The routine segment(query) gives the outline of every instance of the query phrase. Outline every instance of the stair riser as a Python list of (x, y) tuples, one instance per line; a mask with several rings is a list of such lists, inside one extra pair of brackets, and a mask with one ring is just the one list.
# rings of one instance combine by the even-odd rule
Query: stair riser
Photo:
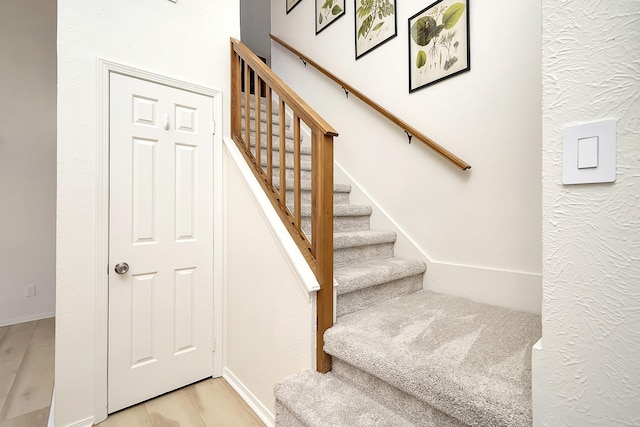
[(336, 310), (336, 315), (339, 316), (357, 311), (381, 302), (403, 295), (418, 291), (423, 288), (423, 274), (418, 274), (378, 285), (339, 295), (337, 299)]
[(376, 244), (335, 249), (334, 252), (334, 266), (338, 267), (367, 260), (391, 258), (394, 254), (394, 243), (381, 243)]
[(461, 427), (466, 425), (462, 422), (446, 414), (426, 403), (402, 391), (379, 378), (357, 368), (338, 358), (334, 357), (332, 362), (332, 372), (340, 379), (366, 392), (374, 400), (400, 414), (416, 425), (434, 427)]
[[(285, 151), (290, 153), (294, 153), (294, 147), (293, 138), (289, 137), (286, 137), (285, 142)], [(272, 151), (279, 151), (280, 145), (280, 139), (278, 135), (274, 135), (272, 139)], [(301, 153), (301, 156), (307, 155), (311, 156), (311, 146), (301, 143), (300, 149)], [(261, 133), (260, 141), (260, 145), (261, 149), (266, 150), (267, 144), (267, 133)], [(251, 136), (250, 142), (252, 149), (256, 146), (256, 138), (254, 133), (251, 133), (250, 138)]]
[(275, 425), (279, 427), (305, 427), (307, 426), (303, 423), (294, 415), (278, 400), (276, 400), (275, 407)]
[[(285, 154), (285, 164), (287, 169), (291, 168), (292, 170), (294, 163), (294, 157), (292, 152), (286, 151)], [(272, 149), (272, 166), (275, 168), (279, 166), (280, 162), (280, 151), (276, 149)], [(301, 164), (306, 164), (310, 169), (311, 159), (311, 155), (307, 154), (301, 154), (300, 158), (301, 160)], [(263, 168), (266, 172), (267, 151), (263, 148), (261, 151), (261, 161)], [(251, 152), (255, 157), (256, 153), (255, 148), (252, 146)]]
[[(280, 136), (280, 125), (272, 125), (272, 135), (276, 136)], [(267, 125), (265, 122), (261, 122), (259, 128), (261, 134), (266, 135), (267, 133)], [(290, 139), (293, 139), (294, 133), (292, 129), (285, 127), (285, 136)], [(250, 133), (254, 133), (256, 129), (256, 125), (255, 120), (250, 120)], [(241, 128), (244, 133), (246, 121), (242, 121)]]
[[(349, 203), (349, 193), (334, 192), (334, 204), (344, 204)], [(311, 205), (311, 192), (304, 190), (301, 193), (301, 205)], [(293, 191), (289, 190), (286, 193), (286, 204), (289, 210), (293, 213), (294, 208), (293, 203)]]
[[(272, 126), (279, 126), (279, 115), (275, 109), (273, 109), (272, 114)], [(260, 120), (262, 123), (266, 123), (267, 117), (266, 108), (262, 108), (260, 116)], [(251, 108), (249, 117), (251, 121), (255, 121), (255, 109)], [(290, 128), (291, 123), (291, 119), (285, 118), (285, 126)], [(241, 111), (241, 120), (245, 120), (246, 116), (244, 107)]]
[[(311, 156), (307, 154), (301, 154), (301, 161), (300, 166), (302, 171), (311, 171)], [(289, 169), (293, 169), (294, 165), (293, 158), (293, 154), (286, 153), (286, 157), (285, 168)], [(276, 151), (273, 156), (272, 161), (272, 168), (279, 168), (280, 164), (279, 151)], [(262, 168), (266, 170), (267, 164), (266, 149), (262, 149), (261, 154), (261, 162)], [(255, 151), (253, 148), (252, 151), (255, 156)]]
[[(370, 216), (334, 216), (334, 232), (359, 231), (368, 230), (370, 225)], [(309, 235), (311, 231), (311, 218), (306, 216), (302, 216), (302, 229)]]
[[(301, 170), (300, 173), (301, 180), (311, 181), (311, 171), (305, 170)], [(286, 169), (286, 176), (287, 182), (293, 182), (294, 178), (294, 173), (292, 169)], [(273, 176), (279, 176), (280, 172), (280, 168), (273, 167)], [(263, 170), (264, 170), (266, 174), (266, 166), (263, 166)]]
[[(349, 204), (349, 192), (334, 192), (334, 196), (333, 198), (334, 204)], [(301, 190), (301, 205), (311, 205), (311, 190)], [(286, 196), (287, 206), (293, 211), (293, 190), (286, 190)]]

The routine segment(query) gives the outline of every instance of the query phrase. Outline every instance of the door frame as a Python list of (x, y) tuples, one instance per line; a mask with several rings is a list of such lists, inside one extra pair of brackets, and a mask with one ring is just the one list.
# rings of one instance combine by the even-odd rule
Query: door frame
[(212, 136), (213, 146), (213, 204), (213, 231), (214, 235), (213, 248), (213, 336), (215, 348), (213, 358), (212, 377), (222, 376), (223, 368), (222, 336), (223, 306), (222, 297), (223, 269), (223, 255), (222, 251), (223, 233), (222, 184), (223, 108), (222, 91), (191, 83), (102, 59), (97, 57), (97, 115), (96, 119), (97, 139), (95, 171), (96, 177), (96, 224), (95, 247), (96, 253), (95, 278), (94, 404), (94, 424), (107, 418), (108, 364), (108, 309), (109, 215), (109, 151), (109, 127), (110, 77), (112, 73), (143, 80), (210, 97), (212, 101), (215, 127), (215, 132)]

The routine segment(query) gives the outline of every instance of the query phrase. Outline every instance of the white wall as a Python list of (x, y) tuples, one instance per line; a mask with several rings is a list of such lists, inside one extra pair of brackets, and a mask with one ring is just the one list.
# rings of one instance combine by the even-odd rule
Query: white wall
[[(229, 37), (239, 37), (239, 5), (237, 0), (181, 0), (176, 3), (165, 0), (114, 0), (106, 2), (98, 0), (58, 0), (58, 137), (57, 250), (56, 395), (55, 422), (57, 426), (91, 424), (94, 414), (94, 387), (96, 316), (95, 286), (97, 274), (104, 274), (96, 269), (96, 147), (97, 57), (228, 92), (229, 72)], [(229, 110), (225, 104), (225, 118)]]
[[(541, 50), (540, 3), (523, 0), (508, 2), (491, 0), (470, 4), (471, 71), (410, 94), (408, 90), (408, 18), (422, 9), (426, 3), (397, 2), (398, 36), (355, 62), (353, 2), (347, 2), (346, 14), (316, 37), (314, 25), (314, 1), (302, 2), (286, 16), (284, 0), (273, 0), (272, 5), (272, 32), (315, 60), (471, 164), (472, 168), (468, 173), (458, 170), (419, 142), (408, 143), (403, 132), (383, 119), (352, 96), (347, 99), (342, 90), (276, 44), (272, 48), (272, 68), (340, 132), (335, 144), (335, 159), (386, 212), (438, 269), (430, 269), (427, 278), (439, 277), (427, 286), (437, 285), (437, 291), (465, 294), (474, 298), (531, 311), (539, 311), (541, 274)], [(503, 304), (500, 299), (503, 294), (514, 295), (515, 304)]]
[[(224, 345), (225, 377), (242, 395), (268, 425), (272, 425), (275, 412), (273, 390), (274, 385), (285, 377), (309, 369), (314, 369), (315, 331), (315, 295), (305, 283), (317, 286), (317, 282), (297, 248), (242, 158), (238, 151), (235, 160), (225, 148), (224, 164), (225, 224), (225, 340)], [(291, 260), (281, 238), (287, 241), (299, 260)], [(257, 195), (251, 190), (250, 181), (258, 191)], [(268, 214), (278, 227), (271, 225)], [(231, 146), (232, 151), (238, 150)]]
[(270, 63), (270, 48), (271, 44), (269, 35), (270, 31), (270, 0), (240, 0), (241, 38), (242, 42), (248, 46), (257, 55), (266, 59), (268, 64)]
[[(53, 316), (55, 311), (55, 267), (56, 109), (56, 0), (7, 0), (0, 2), (0, 326), (24, 321)], [(36, 297), (24, 298), (24, 292), (27, 285), (36, 285)]]
[[(537, 426), (628, 426), (640, 424), (640, 364), (637, 359), (640, 352), (640, 189), (640, 124), (638, 120), (640, 108), (640, 2), (616, 0), (604, 2), (596, 0), (575, 1), (543, 0), (543, 240), (544, 285), (543, 336), (534, 354), (534, 421)], [(617, 119), (617, 181), (611, 184), (562, 185), (562, 128), (566, 125), (603, 119)]]

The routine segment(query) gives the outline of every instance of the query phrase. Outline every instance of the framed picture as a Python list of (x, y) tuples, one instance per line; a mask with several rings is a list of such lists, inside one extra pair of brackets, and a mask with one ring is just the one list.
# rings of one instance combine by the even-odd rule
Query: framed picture
[(316, 0), (316, 34), (319, 33), (339, 18), (345, 14), (345, 0)]
[(466, 71), (470, 70), (469, 13), (469, 0), (439, 0), (408, 19), (409, 33), (409, 92), (415, 91)]
[(356, 41), (355, 45), (356, 59), (358, 59), (396, 36), (397, 32), (396, 4), (395, 0), (354, 0)]
[(288, 14), (296, 5), (300, 3), (301, 0), (286, 0), (286, 13)]

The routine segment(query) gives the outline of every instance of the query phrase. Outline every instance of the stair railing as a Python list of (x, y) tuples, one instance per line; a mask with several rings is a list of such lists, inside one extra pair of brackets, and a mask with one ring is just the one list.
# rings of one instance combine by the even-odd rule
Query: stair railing
[(305, 65), (309, 64), (342, 87), (345, 92), (353, 94), (369, 106), (381, 114), (386, 118), (401, 128), (407, 134), (410, 143), (414, 137), (432, 149), (462, 170), (467, 170), (472, 167), (467, 163), (436, 142), (377, 103), (352, 86), (347, 83), (293, 47), (276, 36), (270, 34), (270, 38), (297, 56)]
[[(320, 288), (317, 294), (316, 353), (317, 370), (324, 373), (331, 369), (331, 357), (323, 351), (325, 331), (333, 325), (334, 313), (333, 268), (333, 137), (338, 135), (336, 131), (291, 89), (243, 43), (231, 38), (231, 135), (294, 240), (317, 278)], [(301, 225), (301, 121), (307, 125), (311, 132), (311, 238), (306, 236)], [(293, 118), (293, 183), (292, 202), (287, 203), (286, 144), (286, 132), (285, 115), (288, 110)], [(279, 135), (278, 144), (279, 177), (274, 177), (274, 132)], [(262, 109), (262, 99), (264, 99), (266, 133), (264, 143), (261, 136)], [(278, 128), (274, 130), (273, 113), (274, 102), (277, 102)], [(253, 98), (255, 108), (253, 133), (251, 127), (250, 107)]]

